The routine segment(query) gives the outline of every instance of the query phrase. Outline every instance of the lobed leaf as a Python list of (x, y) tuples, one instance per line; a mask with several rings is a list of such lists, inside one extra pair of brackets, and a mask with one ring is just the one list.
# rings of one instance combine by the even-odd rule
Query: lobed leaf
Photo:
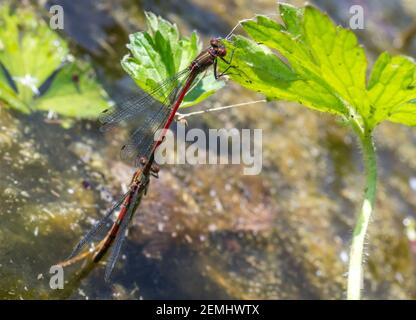
[[(243, 28), (251, 39), (238, 36), (231, 42), (227, 42), (227, 50), (235, 50), (231, 78), (247, 88), (264, 94), (268, 99), (295, 101), (314, 109), (347, 117), (354, 115), (358, 115), (363, 125), (370, 129), (382, 121), (387, 120), (410, 125), (415, 125), (416, 74), (414, 60), (401, 56), (392, 57), (386, 53), (382, 54), (374, 65), (372, 73), (367, 86), (366, 79), (367, 61), (364, 50), (359, 44), (354, 33), (334, 24), (329, 17), (310, 5), (300, 9), (287, 4), (279, 4), (282, 25), (266, 16), (257, 16), (255, 20), (249, 20), (242, 23)], [(226, 64), (220, 64), (222, 69), (226, 68)]]
[[(123, 58), (121, 62), (122, 66), (127, 73), (133, 78), (137, 85), (145, 91), (151, 93), (158, 84), (164, 80), (172, 77), (177, 73), (188, 67), (191, 62), (199, 53), (202, 47), (197, 37), (196, 33), (192, 33), (190, 37), (180, 37), (177, 26), (149, 12), (145, 12), (148, 31), (140, 32), (130, 35), (130, 41), (127, 47), (130, 53)], [(219, 89), (225, 84), (221, 81), (217, 81), (213, 76), (207, 76), (202, 81), (197, 81), (185, 97), (181, 107), (186, 107), (194, 105), (205, 99)], [(171, 88), (167, 87), (164, 92), (154, 97), (162, 102), (168, 95)]]
[(416, 64), (411, 58), (403, 56), (392, 56), (384, 51), (379, 57), (375, 63), (369, 80), (368, 89), (369, 98), (371, 105), (372, 114), (371, 119), (372, 123), (376, 124), (386, 119), (391, 121), (409, 125), (416, 125), (416, 104), (412, 100), (416, 99)]

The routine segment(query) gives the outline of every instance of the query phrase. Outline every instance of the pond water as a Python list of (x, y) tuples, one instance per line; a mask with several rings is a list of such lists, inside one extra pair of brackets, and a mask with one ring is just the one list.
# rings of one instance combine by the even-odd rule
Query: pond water
[[(244, 176), (241, 165), (169, 165), (162, 167), (159, 179), (153, 179), (149, 191), (133, 221), (122, 254), (110, 282), (104, 282), (104, 265), (77, 264), (65, 269), (65, 286), (63, 290), (50, 290), (50, 266), (65, 259), (82, 235), (104, 214), (129, 181), (134, 169), (119, 159), (119, 149), (128, 133), (124, 128), (102, 135), (94, 121), (80, 121), (68, 129), (45, 121), (45, 114), (23, 115), (0, 106), (0, 298), (5, 299), (250, 299), (339, 299), (345, 296), (349, 244), (356, 214), (361, 201), (363, 182), (361, 154), (354, 137), (347, 127), (336, 119), (291, 103), (272, 102), (188, 118), (188, 128), (263, 128), (263, 170), (259, 176)], [(144, 29), (143, 10), (152, 11), (178, 24), (180, 31), (186, 34), (195, 29), (207, 43), (208, 37), (226, 35), (239, 19), (251, 17), (255, 13), (275, 13), (275, 1), (141, 1), (125, 0), (77, 1), (39, 1), (38, 8), (61, 4), (65, 13), (65, 28), (62, 33), (72, 44), (78, 55), (90, 57), (99, 77), (111, 93), (131, 84), (118, 62), (126, 52), (127, 34)], [(380, 174), (376, 212), (370, 226), (366, 260), (364, 298), (416, 299), (416, 246), (411, 234), (416, 216), (416, 192), (413, 184), (416, 174), (416, 133), (415, 129), (387, 123), (376, 129)], [(392, 43), (416, 17), (407, 1), (368, 1), (368, 29), (356, 31), (372, 59), (383, 50), (399, 51)], [(229, 82), (223, 90), (202, 104), (216, 106), (255, 100), (262, 98)], [(346, 25), (346, 10), (354, 1), (315, 1), (340, 24)], [(414, 41), (401, 49), (403, 53), (415, 56)], [(399, 10), (403, 19), (395, 16)], [(301, 6), (301, 1), (290, 1)]]

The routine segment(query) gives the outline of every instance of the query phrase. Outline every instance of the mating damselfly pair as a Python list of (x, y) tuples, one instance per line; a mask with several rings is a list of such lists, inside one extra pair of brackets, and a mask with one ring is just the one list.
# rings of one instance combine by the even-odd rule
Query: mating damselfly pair
[[(107, 213), (81, 240), (76, 246), (70, 256), (59, 265), (66, 266), (91, 255), (94, 262), (99, 262), (111, 247), (110, 256), (106, 266), (105, 279), (109, 279), (119, 256), (120, 252), (129, 224), (138, 208), (143, 197), (146, 193), (152, 176), (158, 178), (159, 167), (154, 163), (154, 153), (162, 142), (175, 117), (176, 112), (198, 76), (203, 76), (205, 71), (212, 65), (215, 78), (217, 79), (225, 75), (231, 65), (233, 51), (227, 60), (227, 51), (221, 39), (215, 38), (210, 40), (210, 46), (204, 50), (191, 62), (189, 66), (175, 75), (161, 82), (148, 93), (142, 94), (136, 93), (123, 99), (115, 107), (104, 111), (100, 118), (102, 131), (108, 130), (123, 122), (136, 124), (137, 128), (131, 136), (129, 142), (122, 147), (121, 154), (122, 159), (133, 161), (139, 168), (134, 174), (127, 191), (120, 199)], [(109, 230), (91, 252), (84, 247), (95, 240), (98, 233), (107, 228)], [(222, 73), (218, 73), (217, 64), (218, 58), (229, 65)], [(117, 214), (114, 223), (111, 216)]]

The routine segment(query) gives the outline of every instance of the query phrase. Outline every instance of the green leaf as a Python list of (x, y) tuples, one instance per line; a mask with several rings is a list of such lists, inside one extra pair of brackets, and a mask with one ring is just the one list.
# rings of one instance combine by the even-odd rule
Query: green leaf
[[(415, 61), (405, 57), (392, 57), (386, 53), (381, 55), (374, 66), (373, 72), (367, 87), (366, 80), (367, 61), (364, 50), (359, 44), (353, 32), (335, 25), (328, 16), (311, 6), (299, 9), (287, 4), (280, 4), (279, 7), (283, 25), (265, 16), (259, 16), (254, 20), (249, 20), (242, 23), (244, 29), (251, 39), (238, 36), (226, 44), (228, 50), (235, 50), (231, 78), (245, 87), (264, 94), (269, 99), (294, 101), (320, 111), (333, 113), (345, 117), (358, 116), (360, 122), (370, 130), (381, 121), (386, 120), (414, 125), (415, 103), (410, 101), (416, 98), (415, 85)], [(220, 63), (221, 71), (227, 67), (224, 63)]]
[[(236, 68), (231, 71), (230, 75), (232, 79), (247, 88), (263, 94), (270, 100), (280, 100), (295, 101), (314, 109), (337, 114), (343, 114), (347, 113), (343, 104), (340, 99), (331, 93), (327, 86), (321, 81), (311, 75), (305, 75), (297, 72), (290, 66), (281, 60), (274, 52), (264, 45), (259, 45), (255, 42), (240, 36), (236, 36), (232, 44), (228, 42), (227, 50), (231, 51), (234, 50), (234, 55), (232, 63)], [(223, 63), (219, 63), (222, 69), (226, 67)]]
[(302, 27), (301, 20), (303, 16), (303, 9), (298, 9), (295, 7), (289, 4), (283, 3), (279, 3), (279, 7), (280, 15), (285, 25), (287, 31), (293, 35), (295, 36), (300, 35), (302, 31)]
[(372, 123), (378, 123), (386, 119), (391, 121), (409, 125), (416, 125), (416, 105), (414, 101), (416, 98), (416, 64), (411, 58), (402, 56), (392, 56), (385, 52), (379, 56), (374, 66), (369, 82), (368, 86), (370, 103), (374, 112), (371, 117)]
[[(91, 67), (85, 63), (69, 63), (60, 69), (64, 62), (74, 59), (69, 55), (67, 44), (41, 19), (27, 9), (19, 9), (15, 12), (11, 12), (9, 6), (3, 4), (0, 8), (0, 62), (10, 75), (16, 86), (18, 93), (13, 90), (2, 69), (0, 69), (0, 100), (4, 101), (6, 106), (10, 106), (22, 112), (29, 112), (37, 110), (54, 111), (65, 116), (84, 118), (95, 118), (103, 108), (105, 95), (96, 80)], [(53, 80), (47, 92), (39, 97), (39, 88), (56, 70), (61, 70)], [(78, 75), (79, 81), (76, 86), (72, 80), (74, 75)]]
[(41, 96), (34, 100), (34, 108), (38, 110), (53, 111), (59, 114), (70, 117), (85, 118), (93, 119), (105, 109), (108, 107), (107, 103), (103, 98), (105, 93), (95, 79), (95, 73), (88, 63), (75, 62), (65, 66), (58, 73), (52, 83), (51, 87)]
[(390, 121), (407, 125), (412, 126), (416, 126), (416, 102), (408, 102), (410, 103), (406, 103), (396, 106), (393, 111), (388, 118)]
[[(123, 69), (131, 76), (138, 86), (145, 91), (154, 95), (154, 97), (160, 101), (164, 101), (173, 88), (167, 87), (156, 95), (153, 91), (159, 83), (168, 78), (172, 77), (177, 73), (187, 68), (192, 61), (199, 53), (202, 47), (195, 33), (188, 37), (181, 37), (176, 25), (169, 22), (149, 12), (145, 12), (146, 16), (148, 31), (140, 32), (130, 35), (130, 41), (127, 47), (130, 53), (123, 58), (121, 62)], [(207, 76), (202, 80), (197, 82), (186, 95), (180, 107), (188, 107), (196, 104), (207, 98), (224, 85), (223, 81), (218, 81), (212, 76)]]
[(323, 80), (331, 86), (335, 94), (339, 95), (345, 101), (355, 108), (358, 113), (364, 114), (368, 113), (368, 106), (365, 89), (365, 81), (367, 62), (363, 48), (359, 45), (355, 34), (351, 31), (335, 25), (328, 16), (323, 14), (315, 8), (309, 6), (305, 8), (304, 25), (304, 29), (305, 41), (312, 53), (311, 58), (315, 60), (319, 68)]

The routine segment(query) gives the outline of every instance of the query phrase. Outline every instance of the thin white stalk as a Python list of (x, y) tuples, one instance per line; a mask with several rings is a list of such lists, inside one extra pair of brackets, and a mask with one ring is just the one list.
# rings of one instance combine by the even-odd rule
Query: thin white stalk
[(261, 100), (259, 100), (247, 102), (236, 104), (218, 107), (193, 112), (185, 114), (177, 113), (176, 116), (178, 121), (182, 120), (188, 117), (192, 116), (206, 113), (211, 112), (219, 111), (236, 107), (239, 107), (254, 104), (267, 102), (266, 98)]
[(370, 131), (364, 130), (353, 125), (354, 129), (358, 135), (362, 146), (362, 150), (364, 157), (364, 162), (367, 176), (363, 203), (354, 228), (352, 242), (350, 251), (348, 275), (347, 298), (349, 300), (359, 300), (361, 297), (361, 290), (363, 286), (363, 255), (367, 230), (373, 211), (376, 195), (377, 169), (376, 154), (373, 139)]

